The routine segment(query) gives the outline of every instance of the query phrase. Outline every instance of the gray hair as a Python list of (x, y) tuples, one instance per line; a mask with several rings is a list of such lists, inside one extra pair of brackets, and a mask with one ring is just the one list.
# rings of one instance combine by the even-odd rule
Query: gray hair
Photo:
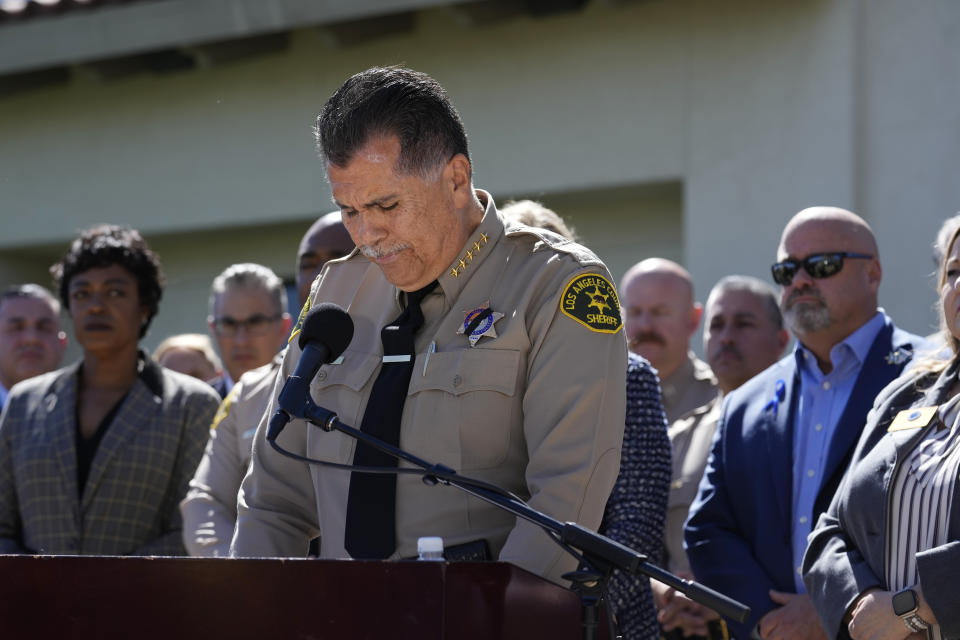
[(220, 296), (228, 289), (247, 288), (258, 288), (267, 292), (272, 298), (275, 304), (276, 313), (281, 314), (287, 311), (287, 296), (283, 281), (268, 267), (253, 263), (239, 263), (230, 266), (214, 279), (209, 300), (209, 315), (213, 318), (216, 314), (216, 306)]
[(154, 351), (153, 360), (160, 361), (167, 352), (173, 349), (180, 348), (191, 350), (199, 354), (217, 371), (223, 368), (222, 362), (214, 350), (210, 337), (204, 334), (189, 333), (173, 335), (163, 340)]
[(778, 302), (778, 295), (771, 285), (755, 277), (742, 275), (731, 275), (723, 278), (715, 284), (707, 299), (706, 309), (709, 310), (712, 300), (719, 295), (728, 291), (741, 291), (749, 293), (760, 299), (766, 307), (769, 319), (778, 330), (783, 328), (783, 317)]
[(499, 209), (506, 223), (517, 223), (532, 227), (542, 228), (556, 233), (572, 241), (577, 241), (575, 230), (567, 225), (565, 221), (555, 212), (539, 202), (531, 200), (509, 201), (503, 208)]
[(7, 288), (0, 296), (0, 306), (7, 300), (22, 298), (40, 299), (50, 305), (55, 315), (59, 315), (61, 311), (61, 305), (59, 301), (49, 290), (39, 285), (31, 283), (16, 285)]

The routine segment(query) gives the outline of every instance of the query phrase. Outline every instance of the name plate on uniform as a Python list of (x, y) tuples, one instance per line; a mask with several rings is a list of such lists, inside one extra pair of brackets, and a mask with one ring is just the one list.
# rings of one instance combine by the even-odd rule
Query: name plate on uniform
[(938, 406), (914, 408), (901, 411), (898, 413), (888, 428), (888, 432), (892, 432), (922, 428), (928, 426), (937, 414)]

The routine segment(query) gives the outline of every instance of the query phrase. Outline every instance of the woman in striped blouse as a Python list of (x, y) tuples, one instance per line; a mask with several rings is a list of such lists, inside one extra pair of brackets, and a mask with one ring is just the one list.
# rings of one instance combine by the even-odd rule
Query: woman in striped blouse
[(829, 638), (877, 639), (928, 638), (960, 638), (960, 589), (956, 582), (960, 569), (960, 495), (957, 480), (960, 457), (960, 248), (958, 232), (954, 233), (940, 269), (940, 293), (941, 323), (949, 349), (946, 357), (917, 364), (879, 394), (847, 472), (830, 507), (811, 534), (803, 565), (805, 583)]

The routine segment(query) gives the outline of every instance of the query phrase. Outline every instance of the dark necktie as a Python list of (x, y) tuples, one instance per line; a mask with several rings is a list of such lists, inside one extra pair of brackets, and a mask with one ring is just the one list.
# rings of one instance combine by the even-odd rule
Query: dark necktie
[[(361, 431), (395, 446), (399, 445), (402, 414), (415, 359), (415, 335), (425, 321), (419, 303), (438, 285), (436, 280), (423, 288), (407, 294), (407, 307), (396, 320), (381, 330), (384, 358), (380, 372), (374, 383), (361, 424)], [(352, 472), (349, 487), (344, 539), (346, 551), (355, 559), (380, 559), (389, 557), (396, 548), (395, 520), (396, 490), (396, 474), (378, 474)], [(358, 441), (353, 461), (355, 465), (397, 468), (396, 458)]]

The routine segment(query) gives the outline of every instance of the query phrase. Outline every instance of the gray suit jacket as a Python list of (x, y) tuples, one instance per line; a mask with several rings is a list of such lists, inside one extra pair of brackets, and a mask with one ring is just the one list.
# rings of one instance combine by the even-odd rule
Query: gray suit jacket
[[(827, 512), (821, 516), (811, 536), (803, 563), (804, 581), (829, 638), (849, 638), (848, 631), (842, 621), (846, 611), (861, 593), (872, 586), (888, 590), (884, 577), (889, 499), (888, 489), (898, 466), (915, 447), (927, 429), (913, 429), (888, 433), (887, 428), (900, 410), (916, 407), (927, 407), (946, 403), (952, 383), (957, 379), (958, 362), (954, 362), (943, 374), (909, 372), (888, 385), (878, 396), (856, 449), (851, 464)], [(940, 624), (943, 638), (960, 638), (960, 592), (956, 587), (956, 577), (960, 571), (960, 492), (955, 487), (948, 528), (948, 543), (917, 554), (917, 562), (922, 589)]]
[(76, 445), (76, 400), (79, 364), (22, 382), (12, 389), (0, 423), (0, 553), (135, 555), (184, 555), (178, 506), (199, 461), (208, 436), (208, 427), (220, 401), (215, 392), (202, 382), (165, 369), (144, 356), (141, 372), (104, 434), (92, 462), (82, 497), (78, 495)]

